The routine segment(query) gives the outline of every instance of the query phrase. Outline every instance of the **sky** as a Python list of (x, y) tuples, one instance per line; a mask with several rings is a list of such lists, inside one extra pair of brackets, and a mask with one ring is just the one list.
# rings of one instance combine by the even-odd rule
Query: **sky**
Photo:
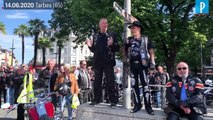
[[(13, 34), (14, 29), (17, 28), (18, 28), (19, 25), (23, 24), (27, 24), (29, 20), (38, 18), (39, 19), (43, 20), (48, 27), (48, 20), (52, 19), (51, 18), (51, 15), (53, 11), (54, 10), (48, 9), (49, 10), (43, 9), (32, 9), (26, 10), (28, 9), (22, 10), (8, 10), (2, 9), (3, 5), (3, 0), (0, 0), (0, 22), (3, 22), (5, 26), (7, 34), (5, 35), (4, 35), (0, 33), (0, 46), (4, 49), (12, 50), (10, 49), (12, 46), (12, 41), (14, 38), (14, 53), (17, 60), (18, 60), (20, 64), (21, 62), (21, 39), (19, 36)], [(25, 63), (27, 63), (33, 58), (34, 52), (33, 41), (33, 37), (27, 37), (29, 38), (25, 38)]]

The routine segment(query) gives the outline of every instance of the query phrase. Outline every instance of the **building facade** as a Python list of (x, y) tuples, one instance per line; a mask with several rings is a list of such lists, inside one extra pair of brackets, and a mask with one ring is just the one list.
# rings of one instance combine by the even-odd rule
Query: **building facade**
[[(65, 43), (64, 42), (64, 46), (61, 51), (61, 64), (68, 63), (72, 65), (73, 66), (79, 66), (79, 64), (80, 60), (84, 60), (90, 56), (94, 55), (90, 52), (90, 51), (87, 45), (86, 44), (82, 44), (78, 45), (77, 44), (73, 42), (77, 37), (73, 34), (70, 34), (69, 39), (70, 40)], [(51, 51), (48, 47), (45, 54), (46, 63), (49, 59), (55, 59), (57, 64), (58, 64), (58, 47), (55, 41), (53, 44), (52, 42), (53, 47), (53, 51)], [(42, 50), (40, 49), (39, 48), (37, 58), (37, 62), (38, 64), (42, 63)]]
[(12, 58), (12, 51), (6, 50), (8, 49), (2, 49), (1, 47), (0, 52), (0, 66), (4, 65), (5, 66), (11, 66), (15, 65), (16, 59), (14, 56)]

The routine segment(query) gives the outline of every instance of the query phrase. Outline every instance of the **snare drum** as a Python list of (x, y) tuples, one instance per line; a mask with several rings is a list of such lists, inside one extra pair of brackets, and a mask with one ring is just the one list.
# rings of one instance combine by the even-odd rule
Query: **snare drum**
[[(48, 117), (52, 119), (53, 117), (54, 119), (54, 113), (55, 109), (53, 104), (50, 102), (45, 102), (44, 104), (46, 111)], [(37, 111), (36, 107), (37, 106), (33, 107), (27, 110), (29, 116), (29, 120), (39, 120), (39, 115)]]

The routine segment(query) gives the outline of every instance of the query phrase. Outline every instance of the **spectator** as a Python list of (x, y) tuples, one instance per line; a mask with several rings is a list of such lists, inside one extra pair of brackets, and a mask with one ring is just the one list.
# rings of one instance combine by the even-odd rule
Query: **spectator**
[(81, 103), (85, 103), (89, 101), (90, 89), (91, 89), (90, 85), (91, 87), (91, 83), (89, 78), (89, 74), (87, 70), (87, 62), (85, 60), (81, 60), (80, 63), (80, 68), (78, 70), (78, 76), (77, 74), (78, 81), (77, 79), (80, 91), (79, 98)]
[[(36, 82), (38, 83), (36, 83), (38, 88), (48, 88), (48, 92), (53, 92), (54, 90), (55, 81), (58, 76), (59, 72), (55, 67), (55, 61), (52, 59), (50, 59), (47, 64), (46, 68), (41, 71), (38, 77), (38, 80)], [(56, 106), (57, 100), (56, 95), (52, 95), (52, 102), (56, 108)]]
[(122, 88), (122, 83), (121, 72), (121, 68), (119, 67), (115, 67), (114, 70), (115, 77), (115, 81), (116, 87), (115, 85), (116, 91), (117, 102), (119, 99), (119, 98), (123, 97), (121, 96), (122, 94), (121, 95), (122, 92), (120, 91), (124, 90)]
[(182, 117), (186, 117), (190, 120), (203, 120), (202, 115), (208, 112), (204, 103), (202, 92), (203, 92), (204, 86), (200, 79), (195, 77), (190, 77), (189, 74), (189, 66), (184, 62), (179, 62), (176, 67), (176, 71), (177, 75), (172, 78), (167, 84), (166, 97), (168, 101), (168, 105), (165, 111), (167, 114), (167, 120), (181, 120)]
[(115, 34), (111, 33), (107, 31), (108, 27), (108, 23), (106, 18), (101, 18), (99, 22), (99, 26), (100, 30), (98, 33), (96, 33), (93, 35), (91, 40), (87, 39), (86, 42), (89, 48), (94, 54), (93, 60), (94, 64), (93, 65), (95, 73), (94, 88), (94, 100), (91, 104), (91, 105), (95, 105), (101, 102), (102, 90), (101, 86), (102, 84), (103, 72), (105, 72), (106, 78), (106, 87), (108, 90), (112, 109), (113, 107), (114, 109), (116, 105), (115, 92), (115, 85), (113, 68), (115, 65), (115, 52), (117, 52), (119, 51), (119, 47)]
[(10, 66), (8, 72), (6, 73), (7, 75), (6, 81), (7, 83), (7, 101), (11, 106), (11, 108), (14, 103), (14, 89), (15, 91), (13, 81), (14, 74), (14, 70), (13, 66)]
[(18, 96), (20, 93), (20, 89), (23, 82), (24, 77), (25, 73), (25, 71), (21, 65), (19, 68), (17, 68), (14, 74), (13, 81), (12, 79), (14, 86), (14, 90), (15, 88), (14, 93), (14, 103), (17, 104), (17, 100)]
[[(34, 80), (33, 76), (34, 78), (33, 74), (35, 73), (35, 68), (32, 67), (32, 65), (29, 69), (29, 72), (26, 72), (25, 76), (24, 74), (24, 77), (21, 82), (22, 82), (20, 88), (20, 93), (17, 95), (19, 95), (17, 99), (17, 101), (19, 104), (18, 103), (17, 114), (17, 120), (24, 120), (24, 112), (25, 114), (24, 104), (29, 103), (34, 97), (34, 93), (30, 93), (33, 91), (33, 78)], [(25, 88), (27, 89), (24, 89)]]
[(89, 94), (90, 98), (89, 96), (90, 100), (88, 101), (93, 101), (94, 97), (94, 90), (93, 86), (94, 78), (95, 74), (94, 76), (94, 70), (93, 72), (92, 66), (88, 66), (87, 69), (89, 75), (90, 85), (91, 89), (90, 90), (90, 96)]
[[(157, 68), (157, 73), (155, 75), (155, 79), (156, 77), (155, 81), (155, 85), (165, 85), (169, 79), (169, 77), (168, 73), (164, 71), (163, 67), (159, 65)], [(157, 86), (156, 89), (156, 94), (155, 94), (157, 102), (157, 106), (158, 108), (161, 107), (161, 100), (165, 99), (165, 94), (161, 94), (161, 93), (165, 93), (165, 88), (161, 86)]]
[[(57, 78), (54, 86), (54, 90), (59, 90), (59, 94), (60, 93), (60, 89), (63, 89), (60, 87), (64, 87), (61, 85), (65, 84), (70, 87), (70, 91), (64, 91), (68, 93), (63, 93), (61, 97), (63, 98), (60, 100), (64, 101), (62, 100), (65, 99), (68, 111), (68, 120), (72, 120), (72, 112), (71, 103), (71, 99), (74, 94), (78, 95), (79, 90), (78, 85), (76, 78), (74, 74), (70, 72), (70, 65), (68, 64), (66, 64), (63, 66), (64, 70), (63, 74), (60, 74)], [(63, 103), (61, 102), (60, 102), (61, 104)]]
[(6, 80), (7, 76), (6, 73), (7, 67), (6, 66), (2, 66), (0, 69), (0, 107), (2, 107), (1, 104), (1, 98), (3, 93), (3, 97), (4, 103), (6, 103), (6, 99), (7, 93), (6, 95), (7, 91), (5, 88), (7, 87), (6, 84)]

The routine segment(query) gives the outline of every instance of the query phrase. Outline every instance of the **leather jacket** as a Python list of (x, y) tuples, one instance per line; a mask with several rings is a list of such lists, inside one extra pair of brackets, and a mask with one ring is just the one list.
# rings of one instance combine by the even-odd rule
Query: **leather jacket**
[(36, 82), (37, 88), (47, 88), (49, 85), (50, 89), (50, 92), (54, 91), (54, 87), (57, 76), (58, 78), (59, 73), (57, 69), (53, 69), (50, 73), (49, 68), (44, 68), (46, 69), (43, 69), (40, 73), (38, 77), (38, 80)]
[[(119, 51), (119, 47), (118, 42), (116, 38), (116, 35), (112, 33), (108, 33), (109, 32), (105, 33), (95, 33), (93, 36), (93, 43), (91, 47), (89, 47), (90, 51), (94, 53), (93, 60), (94, 66), (100, 66), (96, 64), (112, 64), (114, 67), (116, 63), (115, 62), (115, 52), (118, 52)], [(112, 46), (110, 46), (108, 47), (106, 42), (109, 37), (112, 37), (113, 38), (113, 42)], [(100, 53), (100, 49), (103, 49), (104, 53)], [(104, 34), (106, 35), (103, 35)]]
[(193, 77), (187, 77), (186, 80), (185, 86), (187, 98), (188, 99), (184, 102), (183, 102), (180, 100), (182, 84), (182, 78), (175, 76), (173, 79), (166, 84), (167, 89), (166, 92), (166, 98), (168, 101), (168, 108), (174, 108), (170, 110), (172, 110), (178, 107), (179, 108), (181, 104), (195, 110), (196, 113), (201, 114), (206, 114), (207, 112), (207, 111), (206, 107), (204, 103), (203, 94), (204, 86), (202, 82), (199, 78)]

